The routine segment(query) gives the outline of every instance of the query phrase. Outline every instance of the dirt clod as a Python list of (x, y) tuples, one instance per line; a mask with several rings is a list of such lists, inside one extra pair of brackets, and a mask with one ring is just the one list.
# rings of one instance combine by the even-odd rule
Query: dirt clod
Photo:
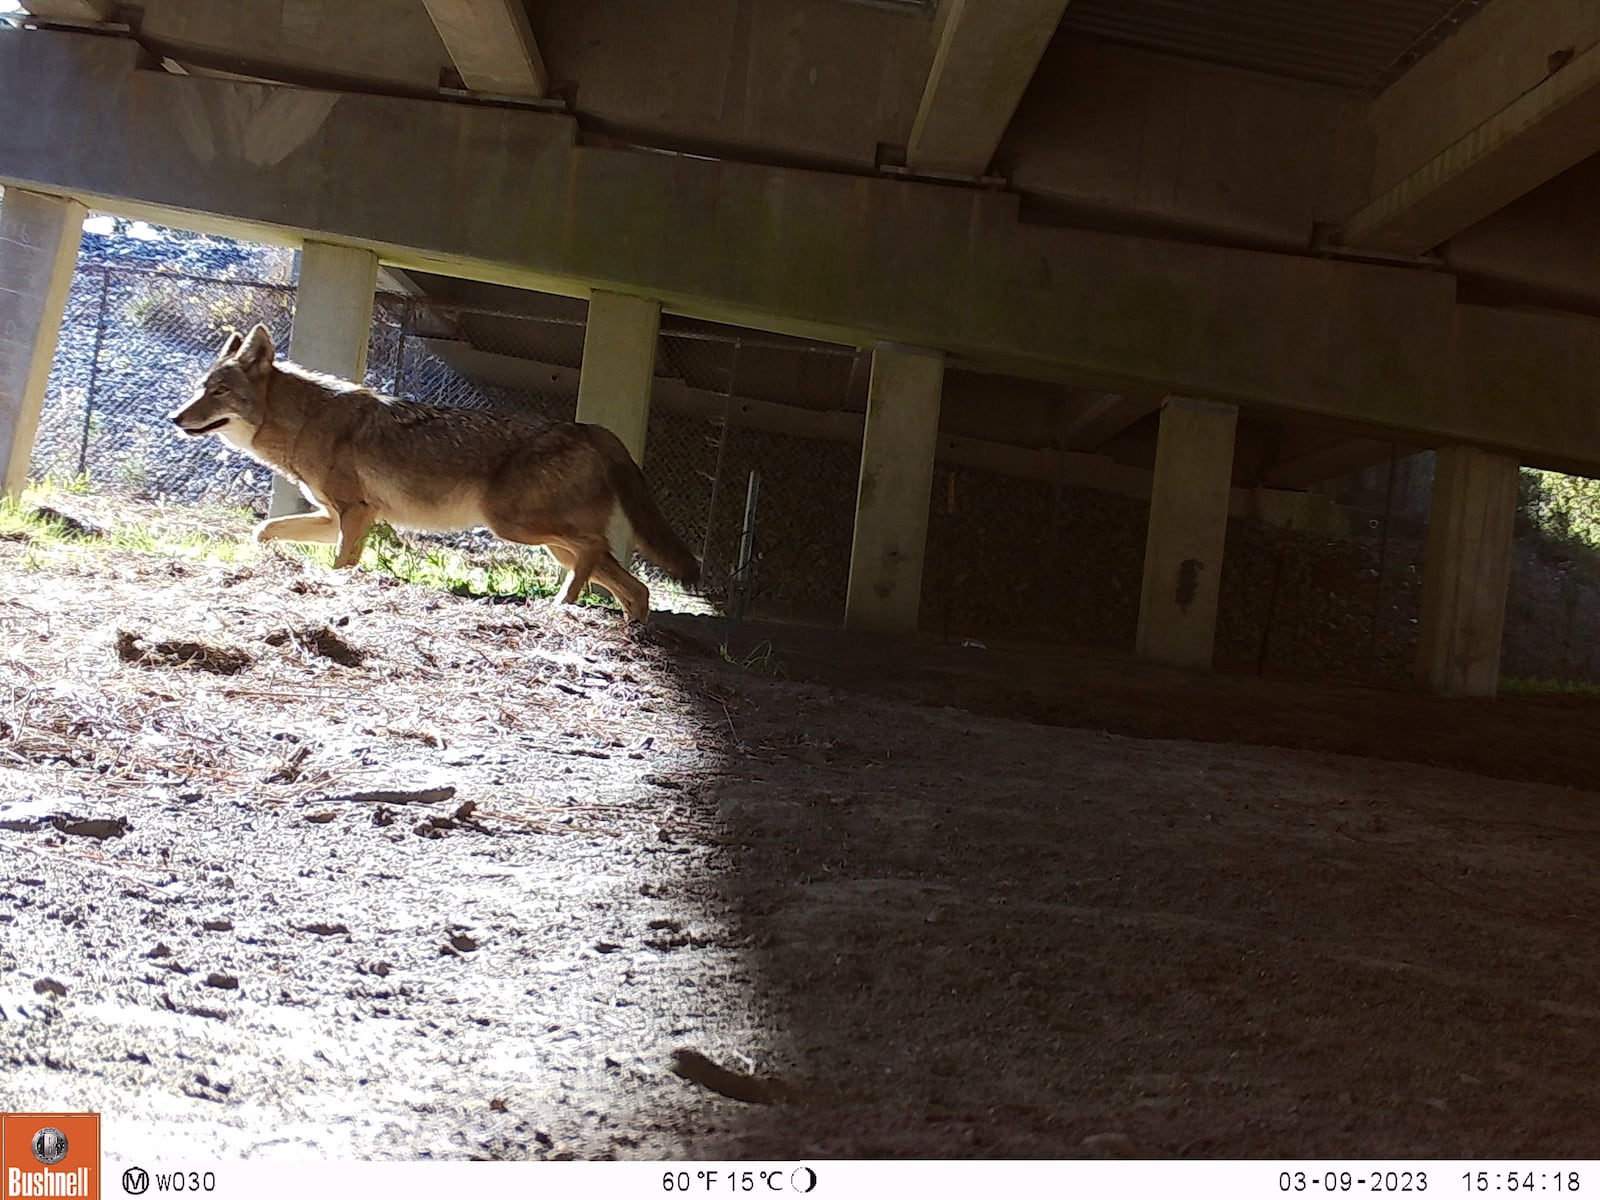
[(237, 674), (252, 665), (254, 657), (242, 649), (208, 644), (188, 639), (169, 639), (147, 642), (143, 636), (127, 630), (118, 630), (115, 643), (118, 655), (123, 661), (146, 667), (188, 667), (224, 675)]

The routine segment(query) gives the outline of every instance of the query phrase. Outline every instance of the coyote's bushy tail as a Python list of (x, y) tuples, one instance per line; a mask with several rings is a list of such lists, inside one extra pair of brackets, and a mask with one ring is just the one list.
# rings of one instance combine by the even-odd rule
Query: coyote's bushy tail
[(614, 457), (610, 460), (610, 478), (620, 504), (632, 528), (634, 539), (644, 556), (686, 587), (693, 587), (698, 583), (701, 565), (692, 552), (673, 529), (651, 497), (641, 470), (623, 449), (621, 461)]

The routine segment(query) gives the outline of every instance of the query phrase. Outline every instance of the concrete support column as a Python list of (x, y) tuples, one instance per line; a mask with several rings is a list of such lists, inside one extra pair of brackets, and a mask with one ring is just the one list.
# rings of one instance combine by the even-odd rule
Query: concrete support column
[(1221, 568), (1229, 507), (1237, 412), (1234, 406), (1172, 395), (1162, 403), (1135, 653), (1143, 661), (1208, 671), (1212, 661)]
[(17, 497), (25, 483), (61, 322), (77, 256), (86, 208), (75, 201), (8, 187), (0, 208), (0, 460), (4, 466), (3, 489), (6, 496)]
[(930, 498), (944, 371), (943, 353), (879, 343), (872, 356), (844, 627), (853, 631), (898, 634), (913, 633), (917, 629)]
[[(364, 379), (371, 328), (378, 267), (377, 255), (365, 249), (308, 241), (301, 252), (295, 314), (287, 356), (302, 366), (360, 383)], [(310, 507), (297, 485), (275, 476), (269, 513), (273, 516), (305, 511)]]
[[(576, 420), (601, 425), (615, 433), (642, 468), (644, 460), (661, 308), (659, 301), (636, 296), (597, 291), (592, 294), (588, 309), (578, 393)], [(618, 519), (609, 533), (613, 554), (626, 566), (631, 555), (626, 523)]]
[(1518, 489), (1519, 464), (1514, 458), (1460, 445), (1438, 450), (1425, 555), (1416, 674), (1417, 686), (1440, 694), (1492, 697), (1497, 690)]

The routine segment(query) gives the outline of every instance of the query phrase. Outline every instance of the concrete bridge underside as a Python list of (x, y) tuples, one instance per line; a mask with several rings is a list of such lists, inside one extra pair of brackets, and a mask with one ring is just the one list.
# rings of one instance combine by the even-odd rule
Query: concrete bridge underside
[[(347, 276), (370, 281), (369, 264), (455, 276), (586, 299), (597, 293), (649, 300), (646, 309), (878, 349), (867, 401), (864, 462), (905, 482), (861, 489), (857, 544), (892, 547), (892, 583), (866, 587), (882, 561), (852, 566), (852, 625), (895, 630), (914, 625), (927, 481), (898, 460), (927, 458), (938, 426), (943, 365), (1071, 385), (1084, 400), (1070, 422), (1084, 436), (1146, 421), (1161, 443), (1151, 454), (1156, 508), (1176, 516), (1153, 521), (1140, 641), (1158, 660), (1202, 666), (1210, 659), (1210, 618), (1195, 620), (1184, 580), (1215, 578), (1216, 556), (1250, 421), (1282, 428), (1298, 454), (1254, 467), (1256, 483), (1294, 486), (1391, 443), (1452, 448), (1442, 515), (1479, 532), (1431, 542), (1429, 570), (1439, 577), (1498, 556), (1507, 478), (1519, 463), (1600, 475), (1600, 326), (1583, 312), (1488, 305), (1439, 252), (1400, 261), (1378, 255), (1433, 249), (1438, 232), (1474, 248), (1478, 223), (1505, 219), (1486, 199), (1517, 191), (1506, 164), (1544, 155), (1526, 191), (1555, 186), (1573, 151), (1561, 127), (1592, 95), (1581, 72), (1566, 80), (1554, 124), (1490, 113), (1521, 158), (1438, 149), (1420, 132), (1362, 143), (1364, 183), (1329, 185), (1349, 246), (1320, 233), (1304, 242), (1246, 215), (1220, 235), (1215, 214), (1138, 211), (1066, 227), (1026, 192), (1054, 159), (1025, 156), (1044, 77), (1028, 73), (1083, 46), (1050, 39), (1050, 5), (1015, 18), (1017, 26), (964, 32), (958, 4), (930, 28), (933, 56), (901, 55), (928, 83), (888, 121), (911, 118), (904, 169), (876, 170), (831, 146), (717, 157), (643, 152), (591, 134), (574, 115), (477, 95), (463, 67), (463, 89), (297, 85), (158, 70), (135, 38), (53, 29), (0, 32), (0, 183), (8, 188), (0, 239), (0, 273), (36, 281), (14, 292), (16, 344), (0, 344), (0, 395), (9, 418), (8, 488), (24, 443), (62, 263), (85, 205), (201, 230), (364, 253)], [(1482, 693), (1498, 653), (1497, 597), (1437, 586), (1425, 685)], [(1021, 76), (969, 95), (962, 63), (998, 38), (1035, 47)], [(518, 54), (479, 66), (490, 80), (523, 79), (528, 101), (548, 94), (548, 68), (524, 29)], [(1009, 150), (1020, 154), (1007, 187), (907, 175), (918, 168), (979, 176)], [(634, 424), (650, 395), (648, 363), (605, 409)], [(428, 4), (446, 43), (473, 35), (454, 4)], [(1155, 563), (1173, 563), (1174, 580), (1148, 576)], [(607, 345), (644, 344), (619, 327)], [(1500, 259), (1499, 281), (1528, 284)], [(1098, 69), (1129, 69), (1112, 50)]]

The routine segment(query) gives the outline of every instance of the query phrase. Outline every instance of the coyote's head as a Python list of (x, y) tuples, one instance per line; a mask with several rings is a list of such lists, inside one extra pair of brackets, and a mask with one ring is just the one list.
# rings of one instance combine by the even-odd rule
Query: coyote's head
[(170, 414), (170, 419), (186, 434), (193, 436), (215, 433), (247, 449), (255, 432), (265, 420), (266, 390), (273, 369), (274, 347), (268, 330), (258, 323), (245, 339), (235, 332), (229, 336), (215, 361), (198, 384), (195, 394), (188, 404)]

